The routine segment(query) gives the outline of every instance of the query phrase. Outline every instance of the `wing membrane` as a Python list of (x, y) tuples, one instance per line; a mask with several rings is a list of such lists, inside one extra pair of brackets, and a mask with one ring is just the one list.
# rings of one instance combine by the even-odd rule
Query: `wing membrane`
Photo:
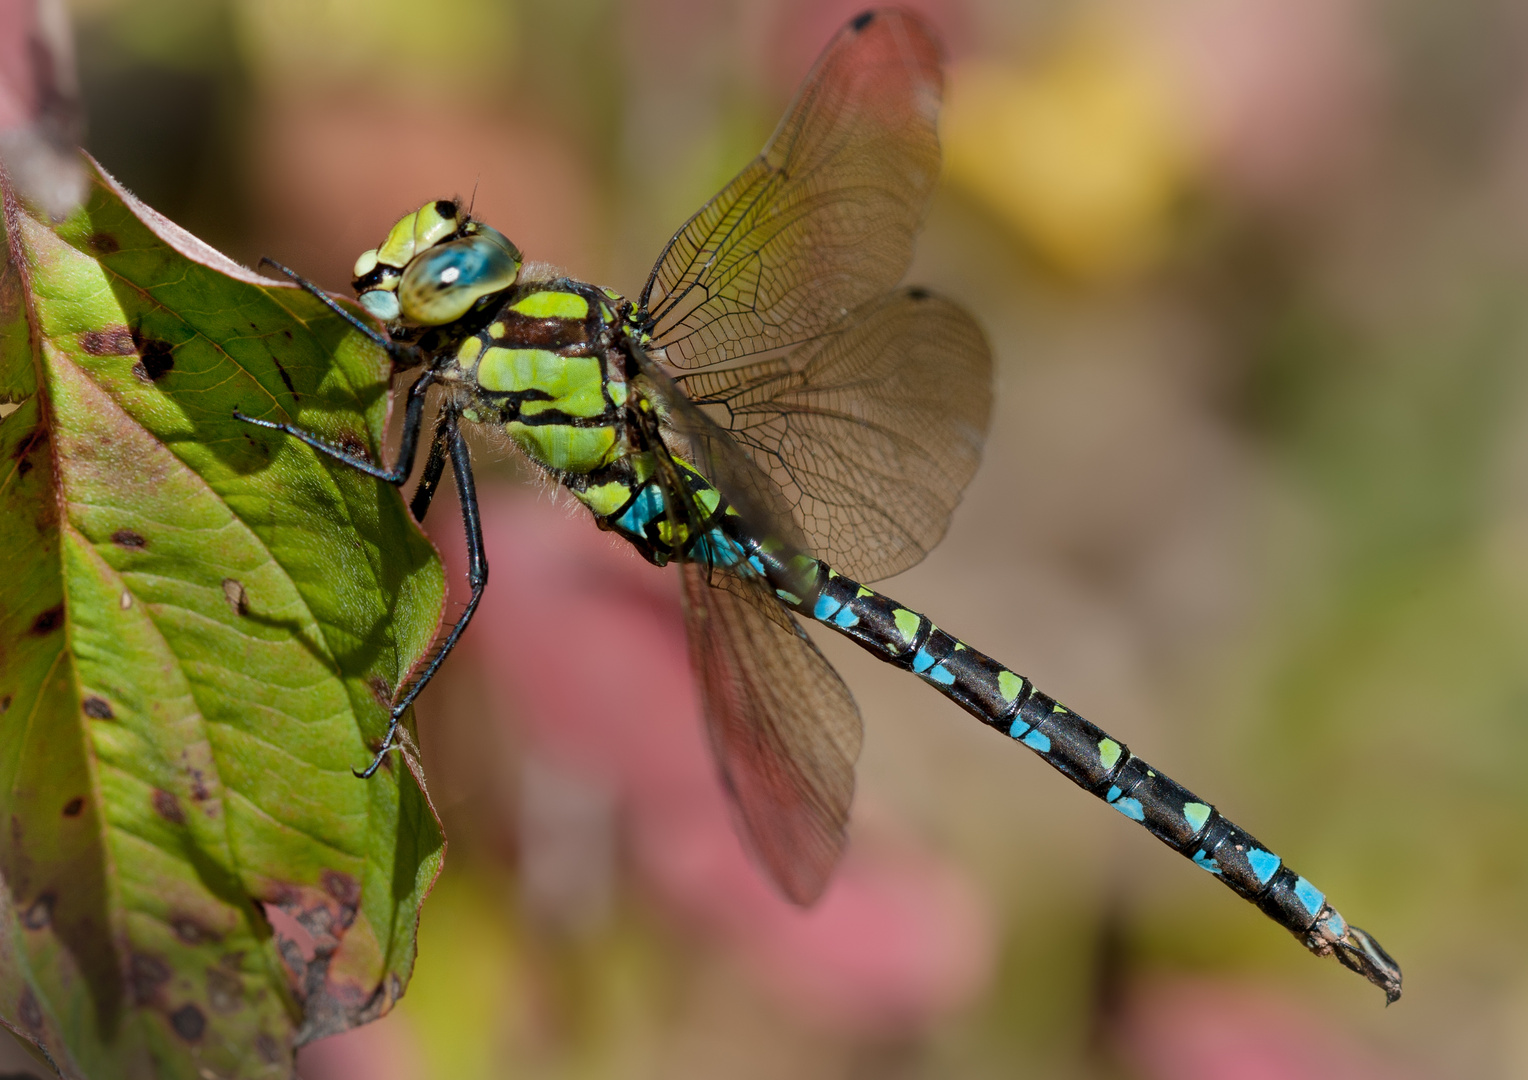
[(701, 687), (707, 731), (720, 772), (741, 823), (742, 836), (787, 898), (808, 905), (820, 896), (843, 847), (854, 784), (854, 767), (862, 741), (862, 725), (854, 699), (832, 668), (758, 579), (738, 580), (741, 590), (712, 588), (706, 566), (690, 562), (681, 566), (691, 664)]
[(729, 433), (778, 490), (811, 550), (848, 576), (872, 582), (915, 565), (944, 534), (951, 513), (978, 463), (990, 416), (991, 356), (984, 336), (972, 318), (957, 305), (919, 290), (903, 290), (867, 304), (851, 317), (846, 328), (803, 345), (786, 358), (679, 377), (693, 402), (725, 408)]
[[(640, 369), (664, 404), (668, 426), (685, 441), (685, 457), (715, 486), (740, 517), (749, 536), (771, 545), (783, 564), (792, 564), (791, 556), (807, 554), (808, 541), (795, 522), (790, 506), (775, 480), (758, 467), (733, 438), (700, 410), (645, 351), (633, 344), (632, 351)], [(677, 491), (685, 488), (677, 475), (677, 467), (669, 463), (668, 470), (674, 474), (665, 485)], [(734, 583), (731, 575), (717, 574), (714, 583), (728, 588)], [(803, 596), (810, 583), (804, 580), (794, 590)], [(671, 509), (678, 500), (668, 499)]]
[(936, 119), (943, 86), (938, 47), (927, 25), (910, 13), (877, 10), (853, 20), (830, 43), (763, 152), (673, 236), (644, 287), (640, 304), (654, 319), (653, 335), (676, 368), (691, 369), (810, 340), (869, 299), (894, 287), (910, 262), (913, 240), (940, 172)]

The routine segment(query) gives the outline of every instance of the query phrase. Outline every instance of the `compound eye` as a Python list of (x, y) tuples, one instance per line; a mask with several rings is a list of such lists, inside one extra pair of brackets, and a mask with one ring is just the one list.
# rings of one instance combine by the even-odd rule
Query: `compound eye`
[(462, 317), (482, 298), (501, 291), (514, 284), (521, 264), (503, 245), (487, 237), (471, 236), (439, 244), (416, 256), (409, 264), (398, 287), (397, 296), (403, 318), (418, 325), (442, 325)]

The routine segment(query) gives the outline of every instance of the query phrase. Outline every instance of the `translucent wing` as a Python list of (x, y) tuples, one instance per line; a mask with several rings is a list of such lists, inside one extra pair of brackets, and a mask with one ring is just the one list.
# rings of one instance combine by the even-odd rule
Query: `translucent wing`
[[(796, 525), (789, 505), (776, 482), (756, 465), (733, 438), (689, 400), (662, 368), (638, 345), (629, 342), (631, 352), (664, 409), (666, 424), (686, 443), (682, 454), (715, 486), (740, 517), (748, 534), (761, 542), (768, 542), (784, 563), (790, 563), (790, 557), (807, 553), (807, 538)], [(677, 491), (687, 488), (670, 462), (665, 487)], [(715, 575), (713, 583), (730, 588), (736, 580), (730, 575)], [(668, 505), (673, 511), (686, 496), (668, 499)], [(804, 581), (795, 591), (804, 596), (810, 582)], [(648, 435), (649, 442), (662, 439), (655, 433)]]
[(779, 492), (811, 550), (846, 575), (871, 582), (915, 565), (945, 533), (950, 514), (977, 467), (990, 416), (991, 356), (985, 337), (972, 318), (956, 304), (912, 288), (870, 302), (846, 320), (846, 327), (805, 344), (785, 358), (679, 376), (684, 391), (695, 403), (725, 408), (724, 426)]
[(942, 89), (939, 49), (927, 25), (910, 13), (882, 10), (858, 16), (831, 41), (763, 152), (673, 236), (643, 289), (640, 307), (652, 315), (654, 336), (676, 368), (694, 368), (809, 340), (869, 299), (894, 287), (910, 261), (913, 241), (939, 174), (937, 115)]
[[(720, 773), (737, 812), (742, 835), (786, 897), (807, 904), (820, 896), (843, 845), (861, 738), (860, 714), (848, 690), (763, 580), (694, 561), (681, 565), (690, 657), (701, 692), (706, 725)], [(796, 534), (773, 483), (637, 347), (633, 353), (667, 405), (669, 421), (696, 451), (691, 451), (731, 503), (736, 492), (745, 527), (786, 556), (800, 552), (790, 539)], [(671, 520), (697, 534), (707, 516), (697, 508), (682, 470), (653, 425), (643, 433), (662, 484)]]
[(788, 898), (799, 904), (810, 904), (821, 894), (842, 849), (854, 785), (854, 767), (862, 742), (861, 719), (852, 697), (836, 673), (761, 582), (738, 580), (745, 590), (712, 588), (705, 565), (691, 562), (681, 567), (691, 663), (701, 688), (707, 730), (718, 766), (739, 818), (744, 839)]

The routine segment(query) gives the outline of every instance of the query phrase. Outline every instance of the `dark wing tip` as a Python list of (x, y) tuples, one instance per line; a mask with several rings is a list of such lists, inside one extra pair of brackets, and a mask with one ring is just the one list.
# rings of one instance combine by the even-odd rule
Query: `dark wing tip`
[(876, 10), (866, 10), (853, 18), (849, 24), (851, 29), (856, 32), (862, 31), (876, 16)]

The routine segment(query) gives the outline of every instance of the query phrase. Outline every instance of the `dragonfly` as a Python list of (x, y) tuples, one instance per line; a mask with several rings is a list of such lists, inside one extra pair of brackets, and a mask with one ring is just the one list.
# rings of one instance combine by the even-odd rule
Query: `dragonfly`
[(318, 452), (400, 488), (413, 473), (430, 390), (439, 401), (426, 461), (409, 503), (421, 522), (450, 462), (467, 537), (470, 598), (438, 647), (394, 696), (388, 729), (364, 778), (394, 749), (406, 713), (458, 641), (479, 605), (489, 578), (465, 426), (497, 427), (534, 464), (653, 564), (679, 566), (690, 655), (711, 747), (745, 844), (784, 896), (803, 906), (819, 898), (844, 847), (863, 724), (852, 694), (800, 625), (803, 619), (827, 627), (918, 678), (1147, 830), (1262, 910), (1317, 955), (1333, 957), (1398, 999), (1402, 971), (1370, 935), (1347, 922), (1316, 887), (1240, 826), (1013, 671), (867, 584), (914, 566), (941, 537), (981, 454), (991, 405), (991, 353), (981, 329), (963, 308), (922, 288), (899, 286), (940, 173), (937, 119), (943, 87), (941, 51), (931, 27), (910, 12), (873, 9), (849, 21), (827, 45), (762, 153), (675, 232), (636, 299), (527, 265), (515, 243), (450, 198), (428, 203), (397, 221), (381, 244), (359, 256), (352, 283), (368, 321), (289, 268), (269, 262), (390, 354), (396, 372), (420, 370), (407, 392), (397, 461), (388, 468), (272, 415), (235, 417), (302, 441)]

